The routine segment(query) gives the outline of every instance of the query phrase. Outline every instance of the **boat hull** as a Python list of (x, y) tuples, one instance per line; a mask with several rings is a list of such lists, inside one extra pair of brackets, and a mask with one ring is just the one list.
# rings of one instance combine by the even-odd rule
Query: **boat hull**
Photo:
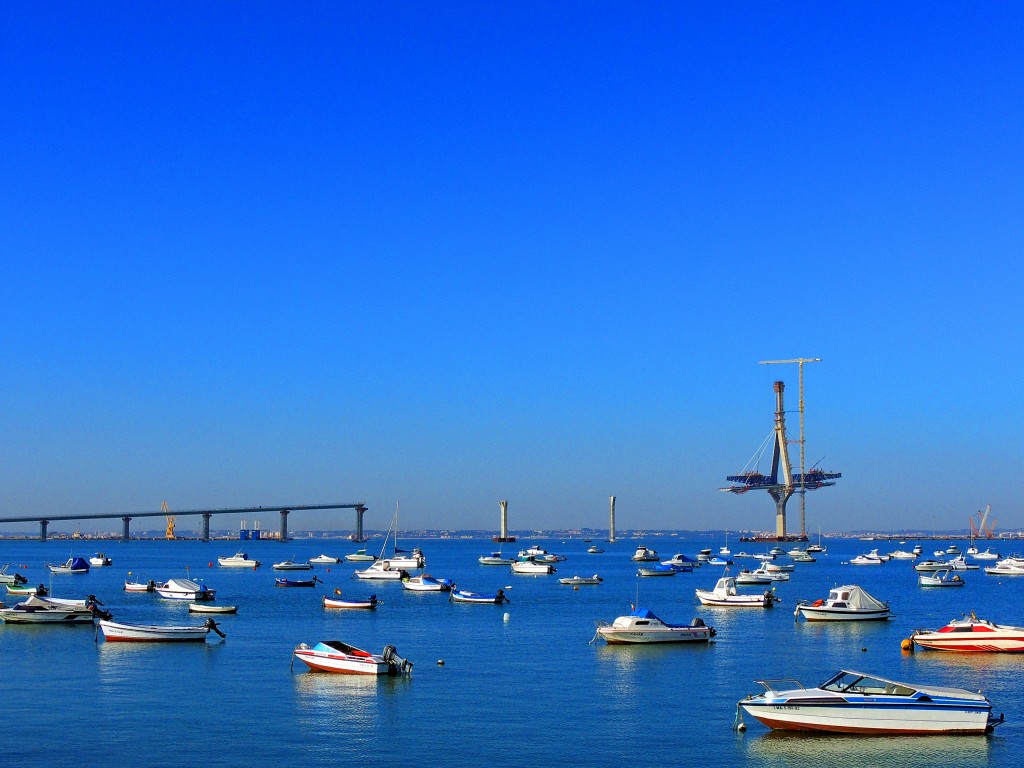
[(379, 601), (375, 597), (364, 600), (349, 600), (329, 598), (325, 596), (322, 601), (325, 609), (375, 609)]
[(706, 643), (710, 641), (713, 633), (709, 627), (689, 628), (691, 627), (650, 630), (622, 630), (609, 626), (598, 628), (597, 633), (609, 644), (653, 644), (676, 643)]
[(739, 702), (742, 709), (767, 727), (777, 730), (809, 731), (871, 735), (936, 734), (984, 734), (988, 728), (990, 707), (960, 707), (953, 705), (940, 705), (929, 707), (917, 704), (911, 706), (894, 704), (890, 706), (840, 704), (803, 704), (791, 703), (779, 704), (748, 702)]
[(856, 611), (837, 609), (829, 609), (821, 607), (799, 606), (798, 610), (807, 621), (872, 621), (887, 620), (891, 614), (890, 609), (883, 609), (866, 611), (860, 610)]
[(204, 642), (210, 628), (203, 626), (197, 627), (173, 626), (129, 625), (109, 621), (99, 620), (99, 625), (107, 642)]

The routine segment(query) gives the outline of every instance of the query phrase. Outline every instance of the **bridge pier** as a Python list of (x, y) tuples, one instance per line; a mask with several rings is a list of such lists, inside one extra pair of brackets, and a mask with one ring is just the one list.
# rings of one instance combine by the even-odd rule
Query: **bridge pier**
[(49, 521), (44, 519), (39, 521), (40, 525), (40, 541), (47, 541), (47, 530)]
[(355, 507), (356, 517), (356, 529), (354, 541), (358, 542), (362, 542), (366, 541), (363, 530), (363, 517), (367, 510), (367, 507), (363, 506)]
[(207, 512), (202, 514), (201, 540), (207, 542), (210, 540), (210, 525), (211, 513)]
[(128, 516), (122, 517), (123, 527), (121, 540), (126, 541), (130, 540), (130, 527), (129, 525), (132, 518)]
[(280, 511), (280, 531), (279, 540), (283, 542), (288, 540), (288, 520), (289, 510), (284, 509)]

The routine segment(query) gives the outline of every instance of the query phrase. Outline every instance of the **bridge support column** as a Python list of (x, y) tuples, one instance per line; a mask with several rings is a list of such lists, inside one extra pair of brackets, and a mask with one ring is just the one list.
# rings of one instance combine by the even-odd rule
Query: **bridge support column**
[(128, 516), (121, 517), (123, 523), (122, 538), (121, 536), (122, 541), (128, 541), (130, 538), (130, 522), (132, 518)]
[(354, 541), (359, 542), (364, 542), (365, 540), (363, 525), (363, 517), (367, 510), (367, 507), (363, 506), (355, 507), (356, 517), (356, 529)]
[(210, 539), (210, 525), (211, 513), (202, 513), (202, 521), (201, 540), (208, 542)]
[(39, 521), (40, 523), (40, 541), (47, 541), (47, 529), (49, 521), (44, 519)]
[(288, 520), (289, 510), (280, 510), (280, 535), (279, 540), (283, 542), (288, 540)]

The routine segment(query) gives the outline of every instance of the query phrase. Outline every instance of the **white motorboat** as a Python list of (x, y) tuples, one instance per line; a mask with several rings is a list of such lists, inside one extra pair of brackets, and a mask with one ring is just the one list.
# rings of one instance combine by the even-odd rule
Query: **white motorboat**
[(912, 551), (900, 550), (892, 551), (889, 556), (891, 559), (904, 560), (914, 560), (919, 556)]
[(656, 551), (647, 547), (644, 545), (639, 545), (631, 559), (636, 562), (652, 562), (660, 559)]
[(89, 564), (94, 567), (106, 567), (112, 565), (112, 559), (101, 553), (96, 553), (91, 557), (89, 559)]
[(147, 582), (140, 582), (132, 580), (126, 580), (124, 583), (124, 591), (129, 592), (154, 592), (156, 585), (155, 581), (151, 580)]
[(957, 545), (951, 543), (945, 550), (945, 554), (952, 555), (957, 555), (961, 554), (961, 551)]
[(0, 584), (11, 584), (15, 585), (27, 583), (27, 578), (19, 573), (7, 573), (11, 563), (5, 563), (0, 569)]
[(318, 642), (313, 648), (304, 643), (295, 648), (293, 655), (308, 666), (311, 670), (347, 674), (387, 675), (408, 674), (412, 669), (412, 662), (397, 656), (394, 646), (386, 646), (380, 655), (375, 655), (340, 641), (330, 640)]
[(308, 562), (296, 562), (288, 560), (287, 560), (272, 564), (272, 569), (280, 571), (305, 571), (313, 569), (313, 565), (307, 561)]
[(961, 587), (965, 583), (962, 577), (949, 568), (928, 573), (920, 573), (918, 576), (918, 584), (923, 587)]
[(453, 589), (449, 595), (449, 599), (453, 602), (488, 604), (495, 604), (500, 605), (509, 601), (505, 595), (503, 589), (498, 589), (495, 594), (487, 594), (474, 592), (465, 590)]
[(197, 601), (214, 600), (215, 590), (208, 589), (205, 585), (189, 579), (169, 579), (167, 582), (155, 585), (154, 590), (162, 597), (169, 599), (177, 599)]
[(910, 637), (916, 646), (932, 650), (959, 652), (995, 652), (1024, 653), (1024, 627), (1016, 627), (997, 624), (977, 617), (972, 611), (968, 617), (952, 620), (945, 626), (937, 630), (918, 630)]
[(365, 548), (357, 550), (355, 553), (346, 554), (344, 557), (345, 560), (351, 562), (372, 562), (376, 560), (377, 556), (367, 553)]
[(785, 554), (785, 552), (782, 548), (778, 546), (774, 546), (769, 550), (769, 554), (773, 556), (779, 556)]
[(874, 555), (871, 553), (858, 555), (850, 560), (849, 563), (855, 565), (881, 565), (886, 561), (877, 555), (877, 550), (873, 550)]
[(761, 562), (760, 570), (775, 573), (789, 573), (795, 571), (795, 566), (792, 564), (785, 564), (767, 560)]
[(423, 574), (418, 576), (402, 579), (402, 583), (404, 588), (411, 591), (428, 592), (447, 592), (452, 590), (455, 586), (454, 582), (450, 579), (444, 578), (439, 579), (427, 574)]
[(980, 569), (980, 565), (975, 563), (969, 563), (963, 554), (960, 554), (946, 561), (946, 565), (951, 569), (961, 571), (972, 570), (976, 570)]
[(510, 565), (516, 561), (516, 558), (503, 556), (500, 551), (498, 552), (494, 552), (487, 556), (482, 556), (478, 558), (478, 562), (482, 565)]
[(997, 562), (995, 566), (984, 567), (985, 574), (996, 575), (1011, 576), (1024, 575), (1024, 564), (1011, 559), (1005, 559)]
[(706, 562), (710, 560), (712, 553), (711, 548), (702, 548), (697, 554), (696, 559), (700, 562)]
[(587, 548), (586, 553), (591, 554), (599, 554), (604, 553), (605, 550), (602, 549), (596, 545), (593, 545)]
[(945, 561), (939, 560), (927, 559), (915, 564), (913, 567), (916, 572), (931, 572), (945, 569), (949, 567)]
[(683, 569), (672, 566), (659, 563), (648, 567), (641, 566), (637, 568), (637, 575), (643, 577), (672, 577)]
[(990, 548), (988, 548), (983, 552), (977, 552), (971, 556), (977, 560), (998, 560), (1001, 556), (997, 553), (992, 552)]
[(733, 561), (724, 559), (717, 555), (715, 555), (708, 560), (706, 564), (713, 566), (726, 566), (731, 565)]
[(991, 716), (992, 704), (981, 694), (962, 689), (911, 684), (844, 670), (816, 688), (807, 688), (793, 680), (757, 680), (766, 689), (764, 693), (749, 696), (738, 703), (740, 709), (771, 729), (885, 735), (912, 734), (983, 734), (1003, 720)]
[(377, 560), (364, 570), (357, 570), (353, 572), (357, 578), (365, 580), (399, 580), (410, 575), (401, 567), (392, 567), (390, 561), (386, 560)]
[(803, 563), (816, 562), (816, 558), (814, 558), (807, 550), (795, 555), (790, 555), (795, 563)]
[[(767, 578), (770, 582), (785, 581), (789, 581), (791, 577), (790, 575), (792, 567), (791, 565), (789, 569), (772, 567), (776, 564), (764, 560), (759, 567), (752, 573), (759, 577)], [(741, 583), (738, 579), (736, 583)]]
[(337, 564), (341, 562), (341, 558), (334, 557), (324, 554), (322, 554), (314, 558), (310, 558), (309, 562), (316, 564)]
[(916, 555), (920, 556), (923, 552), (923, 548), (919, 543), (912, 548), (912, 552)]
[(245, 552), (239, 552), (234, 555), (229, 557), (218, 557), (218, 563), (221, 567), (254, 569), (261, 565), (260, 560), (251, 559)]
[(559, 579), (559, 583), (565, 585), (581, 586), (584, 585), (598, 585), (603, 582), (603, 578), (595, 574), (591, 577), (581, 577), (577, 575), (570, 578), (563, 578)]
[(770, 589), (759, 595), (737, 593), (735, 577), (724, 576), (718, 580), (713, 590), (695, 590), (697, 599), (705, 606), (732, 607), (757, 607), (764, 608), (771, 607), (778, 599)]
[(681, 553), (675, 553), (670, 559), (661, 562), (661, 564), (680, 568), (692, 568), (700, 565), (699, 561), (692, 559)]
[(8, 608), (4, 607), (0, 608), (0, 620), (6, 623), (29, 624), (51, 623), (62, 624), (71, 624), (92, 623), (98, 610), (93, 603), (84, 604), (79, 601), (70, 601), (72, 605), (64, 604), (30, 594), (26, 600)]
[(388, 559), (392, 566), (404, 568), (420, 569), (425, 567), (426, 562), (425, 557), (419, 548), (415, 548), (411, 551), (403, 550), (396, 547), (392, 555)]
[(361, 599), (344, 598), (340, 596), (340, 590), (335, 589), (336, 597), (323, 596), (322, 601), (324, 609), (375, 609), (380, 602), (375, 594)]
[(546, 575), (556, 572), (556, 568), (549, 563), (543, 563), (537, 562), (531, 557), (520, 558), (511, 564), (511, 571), (517, 574), (530, 575)]
[(888, 603), (877, 600), (857, 585), (844, 585), (831, 590), (827, 599), (820, 599), (813, 602), (803, 601), (797, 604), (794, 616), (803, 615), (807, 621), (849, 621), (886, 620), (892, 615)]
[(209, 632), (213, 631), (221, 637), (225, 637), (224, 633), (220, 631), (214, 619), (208, 619), (204, 624), (197, 626), (164, 626), (129, 624), (100, 619), (98, 623), (106, 642), (171, 642), (204, 641)]
[(756, 571), (742, 570), (734, 577), (737, 585), (758, 585), (771, 584), (773, 581), (772, 577), (766, 573)]
[(666, 623), (652, 613), (648, 608), (635, 608), (629, 615), (617, 617), (612, 623), (598, 623), (596, 636), (603, 638), (608, 644), (639, 644), (664, 643), (709, 642), (716, 634), (714, 628), (706, 625), (701, 618), (696, 618), (688, 625), (679, 625)]

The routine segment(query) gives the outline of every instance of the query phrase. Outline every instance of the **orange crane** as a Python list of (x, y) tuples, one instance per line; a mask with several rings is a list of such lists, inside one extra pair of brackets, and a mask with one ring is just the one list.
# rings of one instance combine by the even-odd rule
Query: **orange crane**
[(992, 539), (995, 535), (995, 529), (996, 519), (992, 518), (991, 522), (986, 527), (986, 521), (988, 520), (991, 510), (991, 505), (987, 505), (983, 514), (980, 510), (977, 514), (979, 519), (978, 525), (976, 527), (973, 515), (969, 518), (972, 538), (981, 538)]
[(171, 540), (175, 539), (175, 517), (169, 514), (170, 510), (166, 500), (162, 502), (161, 511), (166, 515), (167, 525), (165, 538)]

